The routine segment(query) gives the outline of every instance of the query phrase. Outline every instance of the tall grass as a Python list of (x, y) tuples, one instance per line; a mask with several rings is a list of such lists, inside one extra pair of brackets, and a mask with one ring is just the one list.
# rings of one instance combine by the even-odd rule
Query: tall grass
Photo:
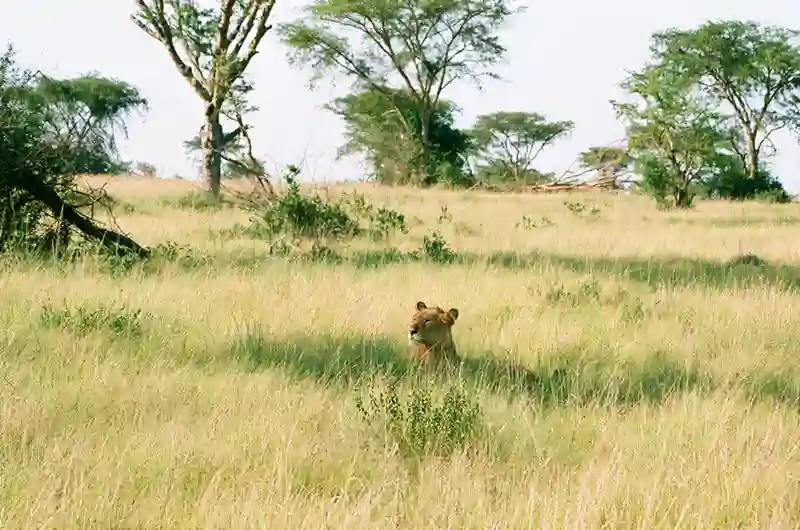
[[(800, 359), (798, 238), (800, 215), (796, 205), (700, 203), (694, 212), (660, 214), (643, 198), (610, 194), (537, 197), (359, 188), (370, 200), (403, 211), (411, 229), (386, 243), (359, 241), (340, 251), (346, 259), (336, 263), (270, 258), (262, 242), (218, 234), (247, 219), (236, 209), (202, 210), (180, 207), (192, 184), (118, 179), (109, 184), (110, 193), (131, 205), (118, 219), (125, 229), (151, 245), (173, 240), (189, 247), (185, 255), (117, 273), (91, 260), (62, 267), (7, 261), (0, 275), (0, 376), (0, 527), (295, 528), (795, 528), (800, 526)], [(464, 364), (454, 376), (418, 371), (404, 356), (405, 330), (416, 300), (461, 310), (453, 332)], [(366, 258), (417, 249), (436, 231), (458, 255), (452, 262)], [(736, 255), (758, 254), (767, 264), (737, 264)]]

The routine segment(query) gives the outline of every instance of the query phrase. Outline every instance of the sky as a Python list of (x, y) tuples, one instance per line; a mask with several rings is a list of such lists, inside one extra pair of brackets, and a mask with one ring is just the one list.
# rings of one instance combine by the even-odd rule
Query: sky
[[(710, 19), (739, 19), (800, 29), (800, 2), (793, 0), (675, 0), (668, 2), (631, 0), (543, 0), (522, 2), (527, 11), (510, 18), (500, 35), (509, 52), (497, 70), (503, 80), (486, 82), (482, 90), (467, 83), (453, 85), (443, 96), (462, 108), (456, 124), (467, 128), (478, 115), (501, 110), (537, 112), (552, 120), (572, 120), (577, 125), (570, 136), (544, 151), (537, 160), (537, 168), (560, 175), (573, 166), (579, 153), (591, 146), (612, 144), (624, 138), (624, 128), (617, 120), (609, 101), (624, 96), (618, 86), (628, 71), (641, 67), (647, 59), (650, 34), (671, 27), (693, 28)], [(0, 34), (14, 45), (21, 65), (63, 78), (93, 72), (131, 82), (149, 100), (150, 110), (141, 117), (135, 116), (129, 121), (129, 139), (120, 139), (120, 152), (125, 159), (152, 163), (163, 177), (197, 178), (198, 166), (185, 152), (181, 143), (196, 134), (202, 123), (202, 102), (176, 70), (164, 48), (134, 25), (128, 16), (135, 11), (134, 0), (0, 0)], [(319, 183), (362, 178), (366, 172), (357, 159), (336, 160), (336, 150), (342, 142), (343, 123), (321, 106), (346, 91), (346, 83), (321, 82), (313, 92), (308, 86), (311, 72), (288, 65), (285, 49), (275, 34), (268, 33), (247, 72), (256, 87), (251, 101), (261, 110), (250, 118), (256, 155), (266, 160), (268, 171), (277, 172), (285, 164), (294, 163), (302, 169), (302, 180)], [(786, 134), (776, 140), (779, 151), (774, 164), (775, 172), (790, 192), (800, 192), (800, 145)], [(274, 24), (296, 19), (305, 1), (278, 0), (272, 19)]]

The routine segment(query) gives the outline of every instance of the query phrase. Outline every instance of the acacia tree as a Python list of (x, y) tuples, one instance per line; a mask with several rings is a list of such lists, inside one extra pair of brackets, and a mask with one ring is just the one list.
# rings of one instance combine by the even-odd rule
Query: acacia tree
[(103, 197), (91, 191), (80, 190), (75, 180), (76, 169), (73, 153), (74, 146), (63, 134), (55, 134), (49, 121), (51, 109), (38, 92), (34, 74), (16, 66), (13, 49), (10, 45), (6, 52), (0, 56), (0, 252), (15, 250), (29, 250), (36, 247), (40, 250), (64, 250), (69, 242), (70, 228), (74, 227), (87, 238), (95, 240), (121, 253), (133, 253), (144, 257), (151, 252), (123, 234), (103, 227), (86, 212), (86, 208), (102, 201)]
[[(225, 141), (239, 134), (246, 134), (247, 129), (242, 119), (242, 113), (255, 109), (244, 107), (244, 99), (252, 87), (244, 78), (245, 71), (255, 55), (264, 36), (271, 28), (268, 22), (276, 0), (221, 0), (219, 9), (200, 8), (194, 0), (136, 0), (137, 11), (131, 18), (137, 26), (164, 46), (181, 75), (187, 80), (204, 103), (204, 124), (200, 137), (203, 156), (204, 177), (213, 196), (218, 197), (220, 190), (223, 148)], [(221, 117), (227, 115), (238, 122), (235, 130), (226, 134), (221, 126)]]
[(510, 181), (532, 183), (542, 180), (544, 176), (533, 168), (533, 163), (543, 150), (557, 140), (569, 134), (575, 126), (572, 121), (548, 122), (543, 115), (535, 113), (502, 111), (479, 116), (470, 133), (475, 142), (476, 151), (479, 161), (479, 170), (489, 180)]
[(630, 170), (633, 161), (627, 150), (623, 148), (612, 146), (593, 146), (579, 154), (579, 163), (581, 167), (587, 171), (596, 171), (600, 179), (608, 178), (613, 179), (614, 186), (617, 186), (621, 177)]
[[(506, 50), (496, 34), (507, 17), (517, 10), (512, 8), (509, 0), (435, 0), (423, 2), (416, 0), (381, 0), (369, 1), (337, 0), (316, 0), (305, 8), (304, 18), (282, 25), (279, 30), (290, 49), (290, 61), (294, 64), (308, 65), (313, 69), (311, 85), (330, 72), (339, 74), (351, 80), (356, 91), (371, 89), (384, 93), (400, 116), (405, 116), (402, 102), (393, 98), (392, 88), (403, 88), (414, 103), (419, 130), (420, 157), (417, 165), (420, 172), (429, 173), (432, 119), (444, 91), (457, 79), (471, 79), (479, 85), (483, 77), (497, 77), (491, 68), (501, 60)], [(415, 124), (403, 121), (410, 134)]]
[(667, 71), (696, 85), (702, 95), (722, 107), (723, 117), (727, 123), (730, 147), (740, 159), (750, 179), (758, 177), (764, 145), (769, 145), (771, 136), (778, 130), (799, 125), (797, 99), (800, 94), (800, 50), (795, 42), (800, 32), (773, 26), (763, 26), (753, 22), (733, 21), (707, 22), (697, 29), (687, 30), (672, 29), (652, 35), (651, 50), (655, 64)]
[(696, 185), (714, 172), (714, 163), (726, 142), (726, 133), (718, 127), (720, 116), (696, 97), (691, 85), (658, 67), (648, 67), (641, 72), (633, 74), (620, 85), (632, 96), (633, 102), (612, 102), (619, 117), (626, 121), (629, 153), (642, 179), (639, 185), (662, 206), (691, 207)]
[[(385, 89), (379, 90), (370, 88), (335, 99), (325, 107), (345, 120), (345, 142), (336, 153), (340, 157), (358, 153), (365, 155), (374, 172), (375, 179), (384, 184), (409, 184), (415, 176), (409, 170), (417, 153), (420, 142), (421, 126), (414, 100), (406, 90)], [(452, 168), (451, 175), (426, 175), (425, 184), (432, 184), (435, 178), (451, 178), (451, 184), (471, 184), (471, 177), (466, 171), (466, 154), (471, 147), (471, 137), (454, 126), (455, 105), (448, 101), (440, 99), (430, 118), (430, 135), (431, 155), (440, 170), (444, 167)], [(388, 98), (387, 91), (392, 95)]]
[(72, 79), (56, 79), (41, 75), (36, 83), (25, 88), (25, 96), (39, 105), (47, 135), (70, 147), (72, 169), (77, 172), (106, 173), (123, 169), (117, 151), (116, 133), (120, 132), (127, 137), (126, 119), (131, 113), (148, 109), (147, 101), (136, 88), (125, 82), (100, 76), (96, 74), (88, 74)]

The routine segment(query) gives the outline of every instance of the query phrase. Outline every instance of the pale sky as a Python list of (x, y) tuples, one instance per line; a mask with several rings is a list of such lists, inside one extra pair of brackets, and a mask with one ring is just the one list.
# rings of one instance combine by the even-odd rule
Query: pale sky
[[(582, 149), (623, 139), (625, 131), (615, 118), (609, 99), (621, 97), (618, 85), (627, 70), (638, 69), (647, 59), (650, 34), (669, 27), (694, 27), (709, 19), (742, 19), (800, 29), (800, 3), (795, 0), (674, 0), (667, 2), (624, 0), (542, 0), (525, 2), (528, 11), (511, 19), (502, 35), (509, 52), (498, 72), (505, 80), (489, 82), (482, 93), (468, 85), (455, 86), (443, 95), (463, 108), (456, 124), (467, 127), (478, 114), (502, 110), (538, 112), (553, 120), (573, 120), (577, 125), (572, 135), (544, 152), (537, 161), (540, 170), (563, 173)], [(129, 140), (120, 139), (122, 157), (154, 164), (162, 176), (197, 177), (197, 169), (184, 152), (181, 142), (195, 135), (202, 122), (202, 103), (175, 68), (163, 48), (134, 25), (128, 17), (134, 10), (133, 0), (0, 0), (0, 35), (13, 43), (24, 66), (63, 78), (93, 71), (134, 84), (150, 102), (151, 110), (144, 117), (131, 119)], [(322, 182), (363, 177), (364, 172), (357, 160), (335, 161), (343, 127), (339, 119), (320, 107), (347, 88), (344, 82), (337, 88), (323, 81), (314, 93), (307, 88), (308, 73), (287, 65), (285, 51), (275, 34), (267, 34), (248, 72), (256, 87), (252, 101), (262, 109), (251, 118), (256, 154), (267, 159), (270, 171), (290, 162), (300, 166), (307, 181)], [(777, 140), (779, 151), (774, 167), (783, 184), (794, 193), (800, 191), (800, 145), (786, 135)], [(279, 0), (272, 21), (276, 23), (292, 20), (305, 2)]]

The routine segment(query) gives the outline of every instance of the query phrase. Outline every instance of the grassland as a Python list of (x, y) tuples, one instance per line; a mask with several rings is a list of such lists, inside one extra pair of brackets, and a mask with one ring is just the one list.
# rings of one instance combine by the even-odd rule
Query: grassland
[[(411, 229), (389, 243), (400, 249), (419, 248), (422, 236), (436, 229), (461, 256), (454, 264), (382, 263), (358, 258), (338, 265), (267, 258), (263, 242), (218, 234), (248, 217), (237, 209), (194, 210), (181, 206), (191, 183), (113, 179), (107, 189), (124, 203), (117, 222), (144, 244), (178, 241), (203, 258), (120, 273), (89, 260), (65, 267), (22, 262), (4, 263), (0, 283), (5, 304), (0, 312), (0, 522), (2, 528), (625, 528), (800, 528), (800, 246), (799, 205), (700, 203), (692, 212), (658, 212), (645, 197), (608, 194), (520, 196), (340, 186), (405, 213)], [(454, 385), (480, 406), (481, 429), (450, 456), (427, 455), (413, 461), (357, 413), (354, 398), (378, 392), (393, 380), (404, 398), (419, 388), (431, 389), (436, 400)], [(417, 373), (403, 357), (406, 325), (416, 300), (461, 310), (453, 334), (466, 365), (457, 376)], [(757, 254), (766, 265), (731, 265), (737, 255)], [(366, 257), (378, 245), (359, 240), (348, 252)]]

